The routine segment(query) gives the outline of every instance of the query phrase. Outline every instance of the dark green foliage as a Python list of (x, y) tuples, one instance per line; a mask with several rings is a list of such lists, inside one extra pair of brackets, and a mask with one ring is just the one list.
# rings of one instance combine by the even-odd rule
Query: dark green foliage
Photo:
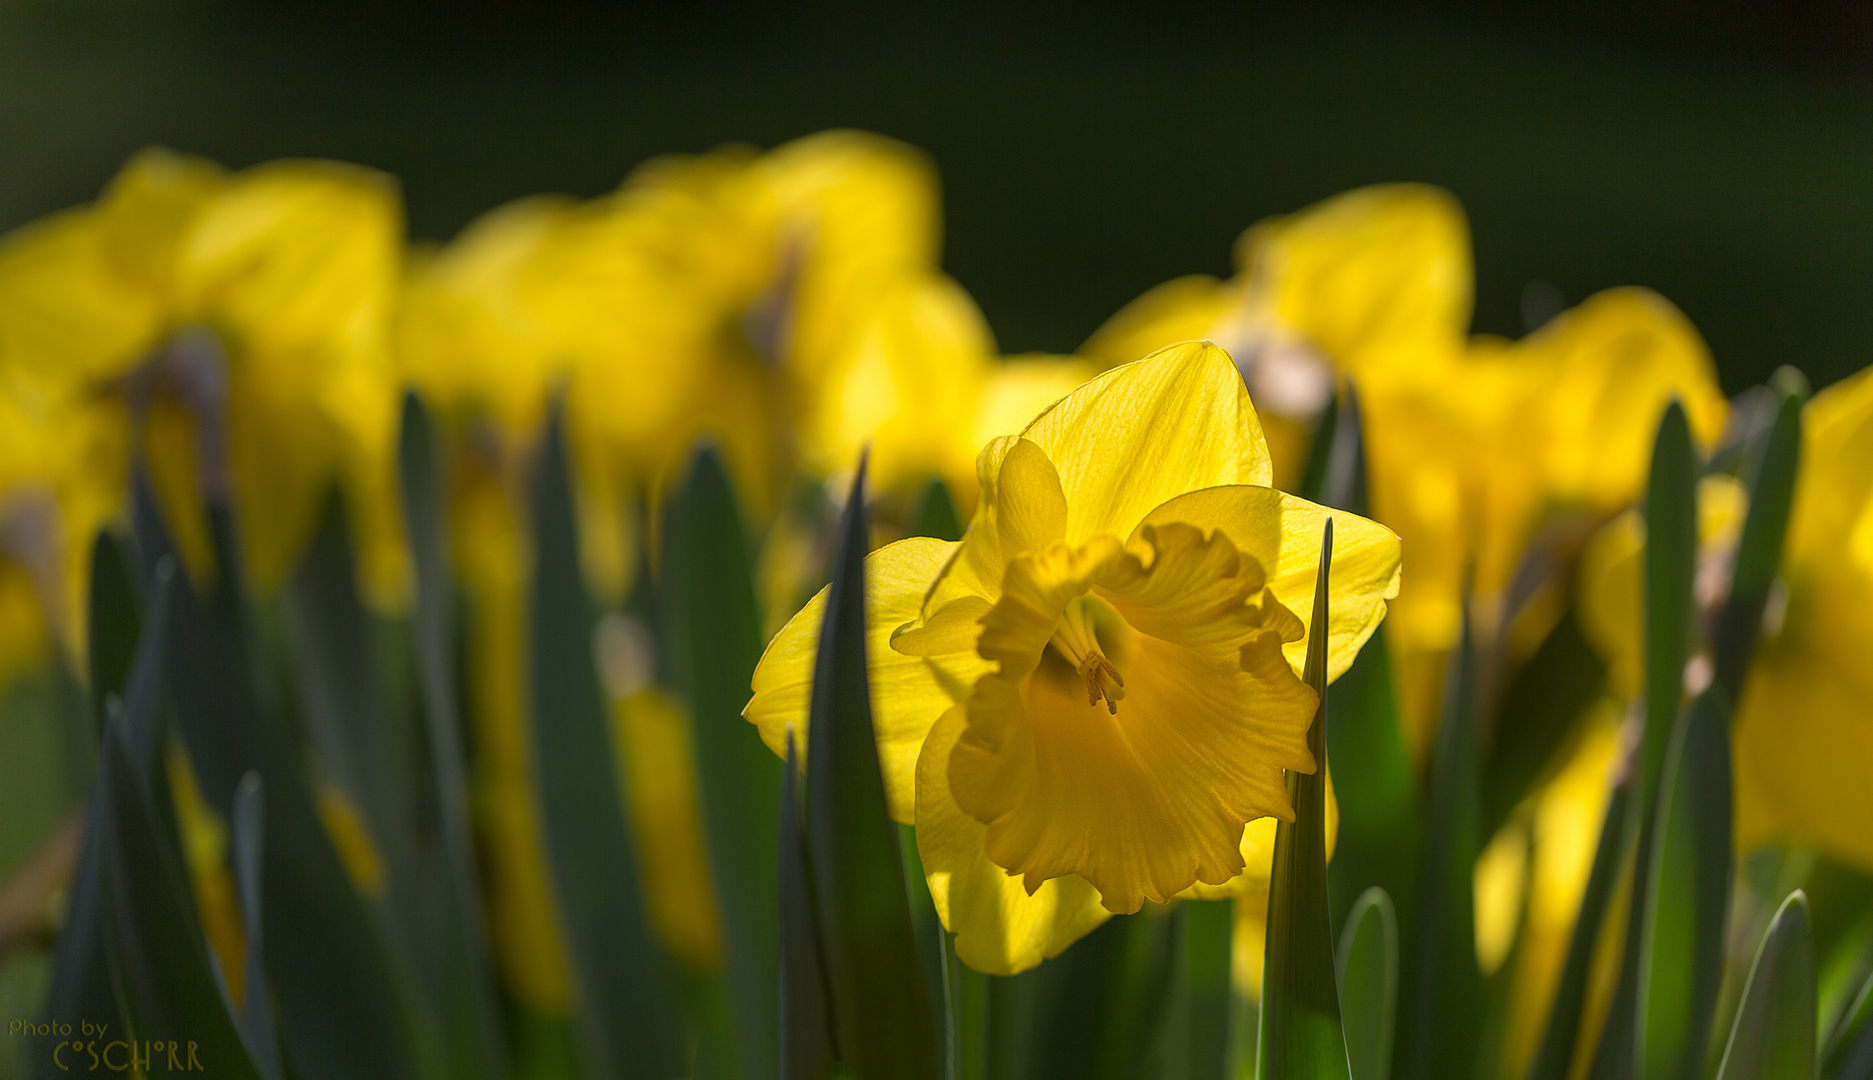
[(570, 957), (585, 1070), (595, 1080), (660, 1079), (681, 1074), (685, 1067), (673, 982), (648, 925), (635, 842), (628, 827), (606, 703), (592, 655), (595, 616), (582, 581), (570, 480), (560, 418), (556, 415), (549, 428), (533, 490), (534, 563), (530, 678), (531, 724), (547, 850)]
[(1383, 889), (1375, 886), (1363, 893), (1353, 907), (1337, 946), (1336, 967), (1351, 1080), (1384, 1080), (1390, 1075), (1399, 966), (1398, 925), (1390, 898)]
[(1327, 650), (1328, 572), (1333, 551), (1331, 519), (1323, 535), (1304, 679), (1318, 694), (1317, 710), (1308, 732), (1308, 745), (1317, 767), (1311, 774), (1288, 774), (1288, 792), (1295, 820), (1277, 824), (1271, 872), (1263, 976), (1257, 1075), (1264, 1078), (1347, 1078), (1350, 1074), (1334, 966), (1333, 929), (1329, 923), (1325, 842), (1328, 695), (1326, 677)]
[(1806, 895), (1798, 890), (1783, 901), (1756, 954), (1716, 1080), (1811, 1080), (1816, 1074), (1815, 966)]
[(1642, 915), (1637, 1003), (1640, 1009), (1638, 1055), (1640, 1075), (1668, 1080), (1701, 1080), (1722, 975), (1724, 936), (1732, 876), (1731, 762), (1728, 737), (1730, 713), (1720, 690), (1710, 690), (1682, 715), (1669, 753), (1656, 806), (1657, 832), (1646, 893), (1650, 904)]
[(779, 895), (774, 856), (779, 840), (777, 815), (783, 767), (740, 714), (762, 646), (750, 557), (732, 487), (718, 453), (706, 447), (696, 453), (684, 482), (666, 509), (657, 596), (661, 656), (669, 682), (687, 704), (694, 744), (711, 871), (726, 938), (727, 981), (740, 1074), (747, 1080), (773, 1076), (779, 1044), (775, 989), (779, 960), (779, 937), (774, 915)]
[(779, 979), (779, 1074), (782, 1080), (820, 1080), (831, 1075), (833, 1056), (830, 996), (816, 921), (805, 835), (800, 818), (799, 773), (793, 731), (789, 730), (780, 817), (778, 922), (780, 926)]
[(1475, 950), (1473, 868), (1480, 849), (1480, 806), (1475, 688), (1475, 654), (1468, 617), (1444, 680), (1444, 698), (1428, 771), (1424, 858), (1416, 900), (1415, 926), (1404, 929), (1399, 1019), (1394, 1057), (1394, 1075), (1402, 1080), (1457, 1080), (1475, 1075), (1484, 1008), (1483, 987)]
[(869, 546), (869, 517), (865, 505), (865, 469), (861, 463), (845, 508), (818, 645), (809, 712), (806, 825), (812, 893), (831, 997), (834, 1039), (839, 1059), (862, 1080), (935, 1080), (942, 1067), (935, 1015), (924, 978), (907, 901), (896, 830), (888, 817), (872, 719), (866, 651), (864, 556)]

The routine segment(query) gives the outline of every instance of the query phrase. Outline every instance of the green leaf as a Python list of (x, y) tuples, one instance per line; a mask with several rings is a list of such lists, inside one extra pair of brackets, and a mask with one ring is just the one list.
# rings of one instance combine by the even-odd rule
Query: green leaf
[(1630, 847), (1631, 825), (1629, 811), (1632, 787), (1630, 776), (1617, 783), (1610, 793), (1596, 849), (1542, 1039), (1526, 1080), (1560, 1080), (1567, 1075), (1579, 1036), (1592, 955), (1622, 871), (1624, 856)]
[(1720, 690), (1712, 688), (1684, 713), (1674, 734), (1658, 798), (1659, 829), (1649, 870), (1648, 901), (1641, 923), (1638, 1044), (1640, 1075), (1661, 1080), (1700, 1080), (1723, 971), (1723, 947), (1732, 871), (1731, 759), (1728, 734), (1730, 711)]
[(933, 1010), (920, 962), (906, 894), (895, 827), (887, 813), (872, 716), (865, 638), (865, 587), (863, 560), (868, 548), (869, 518), (865, 504), (865, 467), (862, 461), (846, 504), (818, 645), (809, 710), (806, 829), (817, 920), (831, 995), (834, 1038), (840, 1060), (862, 1080), (936, 1080), (941, 1060)]
[(776, 813), (780, 799), (783, 767), (740, 714), (762, 646), (750, 558), (732, 487), (719, 455), (708, 447), (695, 453), (688, 474), (665, 511), (661, 569), (657, 592), (661, 653), (670, 683), (686, 700), (693, 737), (711, 870), (727, 944), (727, 981), (741, 1077), (752, 1080), (774, 1075), (779, 1035), (775, 990), (780, 946), (774, 914), (779, 898), (775, 852), (780, 841)]
[(1327, 688), (1326, 681), (1326, 627), (1329, 608), (1328, 571), (1333, 551), (1331, 518), (1324, 530), (1304, 679), (1318, 694), (1318, 706), (1306, 738), (1317, 768), (1311, 774), (1288, 773), (1287, 784), (1295, 820), (1278, 822), (1271, 868), (1256, 1075), (1266, 1078), (1346, 1078), (1350, 1073), (1334, 970), (1333, 930), (1329, 923), (1325, 845)]
[(1601, 697), (1607, 666), (1583, 632), (1575, 608), (1569, 607), (1536, 649), (1510, 679), (1499, 710), (1483, 782), (1482, 836), (1493, 836), (1556, 760), (1581, 717)]
[(1232, 986), (1230, 973), (1234, 924), (1234, 901), (1224, 900), (1181, 902), (1178, 910), (1183, 922), (1181, 973), (1184, 980), (1183, 1003), (1186, 1014), (1183, 1036), (1185, 1040), (1185, 1075), (1195, 1080), (1224, 1080), (1227, 1074)]
[[(1356, 898), (1373, 884), (1385, 888), (1406, 915), (1410, 912), (1420, 839), (1416, 764), (1405, 740), (1392, 662), (1385, 634), (1375, 634), (1334, 686), (1336, 708), (1326, 736), (1328, 755), (1335, 763), (1335, 787), (1340, 817), (1335, 854), (1328, 868), (1330, 910), (1329, 925), (1342, 926)], [(1318, 422), (1308, 468), (1316, 501), (1359, 515), (1368, 515), (1363, 429), (1357, 395), (1350, 384)]]
[(92, 551), (88, 607), (87, 642), (90, 688), (96, 724), (101, 732), (106, 701), (111, 694), (123, 694), (142, 626), (141, 606), (133, 579), (130, 557), (124, 546), (125, 541), (109, 530), (99, 530)]
[(1310, 439), (1308, 455), (1296, 493), (1299, 497), (1318, 503), (1323, 502), (1325, 486), (1340, 412), (1340, 397), (1337, 393), (1327, 404), (1317, 420)]
[(282, 1076), (272, 997), (264, 976), (264, 910), (262, 900), (264, 853), (264, 806), (263, 783), (258, 773), (250, 772), (242, 780), (236, 792), (232, 825), (234, 868), (245, 942), (244, 971), (244, 1000), (239, 1007), (239, 1027), (258, 1071), (270, 1080), (279, 1080)]
[(1390, 1073), (1399, 966), (1398, 925), (1391, 901), (1384, 889), (1374, 886), (1361, 894), (1350, 913), (1338, 946), (1336, 967), (1351, 1080), (1386, 1080)]
[(428, 957), (430, 993), (437, 1007), (448, 1074), (466, 1079), (494, 1080), (506, 1073), (507, 1046), (495, 996), (470, 816), (453, 657), (452, 581), (446, 535), (447, 509), (438, 463), (439, 451), (427, 410), (413, 393), (405, 397), (399, 440), (399, 478), (405, 527), (416, 580), (415, 604), (410, 626), (434, 795), (442, 868), (429, 909), (438, 923), (434, 938), (440, 944)]
[(1405, 741), (1389, 644), (1383, 632), (1371, 637), (1347, 671), (1333, 684), (1334, 720), (1327, 732), (1328, 754), (1333, 766), (1339, 821), (1334, 857), (1327, 867), (1332, 919), (1343, 925), (1355, 902), (1368, 887), (1381, 887), (1392, 897), (1401, 923), (1409, 923), (1422, 844), (1417, 766)]
[(1815, 965), (1806, 894), (1797, 889), (1784, 900), (1757, 950), (1716, 1080), (1811, 1080), (1816, 1074), (1816, 1032)]
[(1873, 1077), (1873, 973), (1870, 973), (1850, 1002), (1835, 1030), (1830, 1034), (1823, 1075), (1838, 1080), (1868, 1080)]
[(596, 617), (582, 581), (562, 415), (557, 409), (549, 425), (533, 487), (534, 547), (530, 687), (533, 736), (546, 845), (569, 949), (585, 1069), (595, 1078), (667, 1078), (686, 1071), (674, 984), (647, 921), (640, 864), (627, 820), (608, 716), (591, 648)]
[(1175, 920), (1172, 906), (1153, 904), (1136, 914), (1115, 916), (1054, 959), (1015, 979), (996, 979), (996, 990), (1036, 974), (1028, 1023), (1032, 1026), (1026, 1064), (1015, 1076), (1083, 1080), (1125, 1080), (1154, 1072), (1151, 1053), (1161, 1045), (1161, 1024), (1173, 986)]
[[(179, 728), (207, 804), (230, 820), (235, 792), (244, 774), (256, 770), (265, 780), (269, 804), (265, 824), (265, 849), (276, 854), (263, 867), (262, 901), (266, 909), (265, 946), (268, 972), (278, 1003), (280, 1034), (287, 1072), (300, 1080), (399, 1080), (426, 1075), (418, 1041), (424, 1037), (406, 969), (400, 965), (374, 915), (357, 892), (322, 821), (294, 754), (261, 708), (229, 622), (229, 607), (204, 604), (183, 574), (176, 574), (168, 623), (172, 637), (165, 667)], [(152, 576), (174, 554), (146, 480), (136, 483), (138, 549)]]
[(289, 579), (284, 606), (287, 650), (298, 713), (320, 764), (320, 775), (344, 792), (361, 813), (367, 834), (381, 856), (389, 905), (403, 941), (420, 940), (426, 913), (416, 893), (415, 763), (410, 754), (417, 743), (407, 715), (391, 707), (372, 647), (372, 622), (361, 601), (342, 500), (337, 489), (331, 490), (312, 543)]
[(1426, 843), (1416, 899), (1415, 924), (1402, 939), (1400, 1006), (1394, 1056), (1394, 1074), (1404, 1080), (1438, 1080), (1473, 1076), (1485, 1005), (1482, 978), (1475, 952), (1473, 868), (1480, 848), (1480, 802), (1476, 710), (1476, 657), (1467, 604), (1462, 631), (1444, 678), (1444, 698), (1429, 765)]
[(781, 1080), (823, 1080), (831, 1075), (833, 1055), (830, 996), (819, 938), (805, 836), (800, 819), (799, 774), (793, 729), (789, 725), (780, 817), (778, 922), (780, 926), (779, 978), (779, 1056)]
[[(1638, 927), (1650, 904), (1650, 868), (1660, 819), (1658, 793), (1666, 756), (1682, 703), (1684, 670), (1692, 645), (1694, 629), (1693, 584), (1697, 548), (1696, 457), (1682, 405), (1674, 401), (1663, 413), (1655, 441), (1645, 504), (1646, 536), (1644, 567), (1645, 685), (1642, 694), (1644, 724), (1638, 753), (1636, 804), (1641, 809), (1635, 851), (1635, 877), (1626, 919), (1628, 927)], [(1592, 1080), (1625, 1080), (1638, 1074), (1639, 978), (1642, 934), (1627, 933), (1618, 981), (1595, 1054)]]
[[(103, 920), (105, 944), (127, 1029), (100, 1039), (97, 1049), (107, 1064), (109, 1039), (125, 1040), (130, 1044), (116, 1050), (117, 1060), (128, 1064), (134, 1050), (146, 1070), (168, 1063), (172, 1043), (182, 1066), (194, 1059), (204, 1071), (236, 1077), (259, 1078), (228, 1008), (183, 884), (182, 871), (156, 823), (148, 796), (126, 749), (125, 724), (120, 721), (107, 724), (100, 755), (101, 863), (106, 912)], [(154, 716), (136, 719), (135, 726), (155, 727)]]
[(946, 484), (941, 479), (933, 478), (923, 490), (909, 518), (909, 535), (930, 537), (942, 540), (952, 541), (961, 540), (964, 528)]
[(1760, 632), (1766, 604), (1778, 572), (1799, 462), (1802, 433), (1802, 403), (1799, 395), (1787, 392), (1780, 397), (1774, 421), (1749, 484), (1749, 508), (1736, 551), (1729, 593), (1719, 616), (1712, 640), (1716, 683), (1735, 701), (1739, 693)]
[(946, 998), (947, 1059), (947, 1080), (989, 1080), (991, 1063), (990, 1035), (992, 977), (976, 971), (962, 962), (955, 952), (952, 934), (942, 931), (942, 957)]
[[(46, 1018), (78, 1027), (82, 1022), (107, 1023), (120, 1032), (126, 1027), (112, 982), (105, 942), (102, 841), (106, 798), (100, 774), (94, 774), (86, 809), (86, 830), (72, 878), (65, 921), (57, 942), (52, 981), (41, 1014)], [(110, 613), (99, 611), (97, 588), (115, 590), (117, 586), (98, 583), (111, 572), (98, 570), (99, 561), (119, 554), (114, 543), (107, 549), (102, 535), (94, 550), (93, 649), (98, 648), (99, 618), (118, 622), (107, 634), (114, 637), (127, 631), (135, 635), (130, 656), (98, 667), (94, 652), (93, 691), (105, 714), (121, 708), (154, 730), (154, 717), (160, 706), (167, 646), (169, 594), (177, 572), (173, 559), (157, 566), (151, 580), (147, 621), (136, 612), (134, 593), (125, 585)], [(147, 785), (157, 778), (154, 742), (132, 764)], [(37, 1061), (40, 1076), (54, 1074), (50, 1061)], [(116, 649), (120, 643), (114, 642), (105, 649)]]

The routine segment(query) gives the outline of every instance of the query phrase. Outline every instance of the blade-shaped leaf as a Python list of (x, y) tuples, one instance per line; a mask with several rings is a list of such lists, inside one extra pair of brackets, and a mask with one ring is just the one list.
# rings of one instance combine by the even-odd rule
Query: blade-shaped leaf
[(909, 518), (908, 535), (933, 537), (937, 539), (953, 541), (962, 539), (963, 526), (947, 485), (940, 479), (932, 479), (922, 492)]
[(1827, 1040), (1823, 1074), (1833, 1080), (1873, 1080), (1873, 973), (1869, 973), (1849, 1002)]
[[(102, 847), (105, 801), (100, 775), (94, 775), (86, 810), (86, 831), (71, 883), (65, 924), (59, 936), (52, 979), (42, 1013), (47, 1019), (77, 1026), (85, 1022), (109, 1024), (116, 1031), (126, 1030), (110, 974), (105, 942)], [(169, 594), (177, 572), (173, 559), (156, 566), (149, 587), (147, 619), (133, 611), (105, 616), (120, 621), (112, 635), (130, 629), (137, 634), (131, 658), (108, 664), (103, 675), (94, 663), (94, 692), (104, 710), (120, 709), (135, 719), (137, 726), (158, 730), (155, 719), (160, 709), (168, 633)], [(132, 764), (147, 785), (156, 777), (155, 749), (152, 735)], [(101, 539), (94, 556), (94, 579), (109, 575), (95, 570), (105, 548)], [(42, 1076), (55, 1072), (49, 1060), (34, 1061)], [(92, 629), (97, 633), (99, 612), (94, 611)]]
[(1602, 694), (1607, 666), (1582, 630), (1575, 608), (1569, 608), (1512, 677), (1502, 699), (1484, 774), (1481, 836), (1493, 836), (1563, 749), (1577, 722)]
[[(246, 772), (259, 771), (268, 791), (264, 849), (277, 854), (262, 867), (267, 971), (277, 999), (281, 1043), (287, 1071), (300, 1080), (400, 1080), (422, 1074), (420, 1015), (415, 1010), (409, 977), (349, 877), (319, 814), (293, 753), (259, 703), (229, 623), (227, 605), (211, 606), (197, 596), (185, 575), (177, 574), (171, 596), (167, 679), (175, 700), (178, 724), (206, 802), (226, 819), (231, 819), (235, 790)], [(136, 483), (138, 549), (151, 573), (174, 555), (146, 479)]]
[(1056, 958), (1014, 980), (996, 979), (997, 988), (1036, 974), (1032, 1010), (1026, 1022), (1033, 1027), (1028, 1060), (1016, 1076), (1090, 1080), (1126, 1080), (1153, 1072), (1150, 1055), (1160, 1045), (1165, 1009), (1172, 987), (1175, 918), (1167, 905), (1150, 905), (1137, 914), (1114, 916)]
[(1401, 1080), (1429, 1080), (1472, 1075), (1484, 1010), (1483, 982), (1476, 955), (1473, 870), (1479, 851), (1480, 802), (1475, 694), (1475, 650), (1467, 609), (1460, 638), (1445, 675), (1444, 699), (1430, 759), (1424, 857), (1416, 900), (1416, 923), (1402, 939), (1400, 1006), (1395, 1038), (1394, 1071)]
[(799, 775), (793, 732), (789, 726), (780, 818), (778, 915), (781, 933), (779, 959), (779, 1056), (781, 1080), (823, 1080), (831, 1074), (833, 1051), (831, 1039), (830, 995), (822, 960), (803, 831), (800, 822)]
[(1527, 1080), (1558, 1080), (1567, 1075), (1581, 1027), (1589, 969), (1594, 948), (1611, 902), (1632, 834), (1629, 810), (1632, 787), (1630, 777), (1625, 777), (1611, 791), (1593, 859), (1541, 1043), (1527, 1073)]
[(104, 702), (110, 694), (123, 694), (142, 626), (141, 606), (132, 575), (132, 563), (123, 538), (108, 530), (99, 530), (92, 548), (87, 627), (87, 650), (91, 696), (96, 721), (101, 731), (104, 715)]
[[(225, 1076), (259, 1078), (232, 1017), (181, 880), (182, 871), (159, 831), (144, 788), (129, 757), (122, 722), (108, 722), (100, 755), (101, 841), (105, 947), (126, 1016), (127, 1030), (114, 1037), (129, 1042), (115, 1051), (119, 1069), (140, 1059), (145, 1071), (174, 1061)], [(96, 1046), (107, 1066), (112, 1064), (108, 1036)]]
[(673, 982), (647, 921), (641, 867), (627, 821), (610, 728), (592, 648), (595, 614), (582, 581), (562, 419), (557, 412), (548, 429), (533, 489), (534, 562), (530, 691), (534, 748), (546, 844), (570, 952), (585, 1068), (593, 1078), (666, 1078), (685, 1070)]
[(233, 823), (233, 859), (245, 940), (244, 1001), (239, 1004), (239, 1025), (249, 1052), (258, 1071), (269, 1080), (278, 1080), (282, 1076), (271, 994), (264, 977), (264, 910), (262, 904), (264, 844), (264, 797), (260, 774), (251, 771), (242, 780), (235, 795)]
[[(1641, 811), (1636, 839), (1634, 884), (1627, 913), (1627, 926), (1637, 928), (1650, 905), (1650, 868), (1659, 822), (1657, 794), (1666, 756), (1682, 703), (1685, 665), (1689, 657), (1694, 631), (1693, 584), (1696, 562), (1697, 524), (1695, 488), (1696, 458), (1683, 408), (1675, 400), (1664, 412), (1657, 431), (1649, 474), (1645, 510), (1644, 588), (1645, 666), (1642, 731), (1637, 762), (1636, 805)], [(1618, 981), (1595, 1055), (1592, 1080), (1625, 1080), (1638, 1074), (1639, 979), (1642, 933), (1627, 933)]]
[(1185, 1075), (1195, 1080), (1223, 1080), (1227, 1075), (1232, 984), (1230, 977), (1234, 923), (1233, 901), (1224, 900), (1183, 901), (1178, 909), (1183, 921), (1181, 974), (1184, 981), (1182, 1004), (1186, 1014), (1183, 1027)]
[(1336, 959), (1343, 1025), (1352, 1080), (1386, 1080), (1390, 1072), (1398, 977), (1398, 926), (1391, 901), (1384, 889), (1375, 886), (1364, 891), (1354, 905), (1339, 942)]
[(1815, 966), (1806, 895), (1798, 889), (1784, 900), (1761, 943), (1751, 967), (1734, 1024), (1716, 1080), (1811, 1080), (1816, 1074)]
[(1802, 401), (1797, 394), (1785, 393), (1780, 397), (1774, 421), (1750, 482), (1749, 507), (1735, 556), (1729, 592), (1712, 638), (1715, 681), (1735, 701), (1757, 641), (1771, 588), (1778, 572), (1799, 463), (1802, 425)]
[(491, 1080), (505, 1074), (506, 1042), (496, 1003), (481, 905), (477, 861), (472, 837), (452, 648), (452, 583), (445, 532), (447, 510), (438, 464), (438, 448), (427, 410), (413, 393), (404, 401), (399, 446), (399, 475), (405, 526), (416, 579), (416, 601), (410, 627), (434, 789), (443, 868), (432, 908), (441, 922), (434, 939), (445, 944), (437, 950), (430, 986), (444, 1030), (443, 1049), (451, 1076)]
[(1732, 863), (1731, 764), (1728, 731), (1730, 712), (1719, 689), (1705, 693), (1681, 718), (1670, 749), (1658, 801), (1659, 822), (1641, 931), (1638, 1003), (1641, 1010), (1638, 1032), (1641, 1075), (1662, 1080), (1699, 1080), (1704, 1074), (1704, 1058), (1722, 977), (1724, 932), (1730, 892)]
[(1266, 1078), (1346, 1078), (1349, 1068), (1334, 969), (1333, 929), (1329, 923), (1325, 845), (1327, 688), (1326, 681), (1326, 614), (1329, 610), (1328, 571), (1333, 553), (1331, 518), (1324, 529), (1304, 679), (1318, 694), (1317, 710), (1308, 732), (1308, 745), (1317, 767), (1311, 774), (1288, 773), (1288, 790), (1295, 820), (1278, 822), (1271, 868), (1256, 1075)]
[(364, 830), (381, 856), (387, 897), (404, 941), (418, 940), (422, 927), (421, 905), (415, 893), (415, 765), (409, 752), (416, 742), (405, 714), (391, 707), (372, 647), (372, 622), (361, 601), (342, 501), (333, 490), (310, 547), (293, 574), (286, 591), (285, 626), (298, 712), (316, 752), (322, 775), (336, 784), (362, 813)]
[[(1339, 824), (1334, 858), (1328, 866), (1330, 925), (1343, 925), (1354, 901), (1370, 886), (1384, 887), (1404, 914), (1410, 914), (1420, 840), (1416, 764), (1405, 741), (1394, 671), (1385, 633), (1375, 634), (1335, 685), (1334, 723), (1327, 728), (1327, 753), (1335, 763)], [(1357, 393), (1350, 384), (1318, 422), (1308, 468), (1320, 503), (1360, 515), (1368, 515), (1363, 429)]]
[(713, 448), (697, 452), (684, 483), (666, 509), (658, 597), (662, 655), (670, 681), (688, 704), (713, 882), (727, 943), (727, 981), (741, 1077), (751, 1080), (772, 1076), (779, 1044), (775, 992), (780, 941), (773, 915), (779, 896), (773, 853), (779, 842), (777, 814), (783, 768), (740, 714), (761, 649), (760, 626), (749, 554), (729, 477)]
[(946, 998), (947, 1044), (946, 1048), (947, 1080), (990, 1080), (990, 1020), (992, 977), (973, 970), (961, 961), (954, 950), (952, 934), (942, 931), (942, 954)]
[(840, 1058), (862, 1080), (936, 1078), (941, 1062), (933, 1008), (920, 964), (902, 871), (896, 829), (887, 812), (872, 716), (866, 653), (863, 558), (868, 548), (869, 518), (865, 504), (865, 467), (861, 461), (847, 502), (818, 644), (809, 711), (806, 828), (817, 920), (831, 994), (834, 1037)]

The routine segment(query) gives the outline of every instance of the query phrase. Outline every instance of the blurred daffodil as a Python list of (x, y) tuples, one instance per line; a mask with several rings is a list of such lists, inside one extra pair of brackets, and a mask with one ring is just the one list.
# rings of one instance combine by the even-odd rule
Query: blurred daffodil
[[(238, 503), (243, 552), (253, 583), (269, 589), (288, 573), (308, 540), (329, 489), (340, 486), (350, 501), (366, 596), (383, 608), (399, 604), (408, 583), (389, 468), (397, 399), (386, 334), (401, 261), (401, 219), (394, 184), (379, 174), (326, 162), (279, 162), (231, 174), (201, 160), (153, 150), (132, 158), (98, 203), (28, 226), (5, 239), (0, 259), (0, 357), (9, 385), (81, 413), (105, 398), (131, 404), (126, 419), (139, 423), (154, 483), (185, 562), (198, 579), (214, 572), (204, 500), (231, 497)], [(98, 477), (99, 486), (122, 493), (122, 479)]]
[(1818, 393), (1805, 408), (1800, 468), (1784, 552), (1782, 575), (1785, 593), (1773, 598), (1756, 658), (1744, 681), (1733, 728), (1738, 839), (1746, 848), (1771, 839), (1794, 840), (1864, 870), (1873, 870), (1873, 790), (1867, 783), (1865, 763), (1873, 758), (1873, 724), (1869, 724), (1867, 702), (1873, 699), (1873, 368)]
[[(1268, 450), (1234, 362), (1217, 346), (1187, 343), (1106, 373), (1078, 388), (1014, 436), (995, 439), (977, 457), (982, 499), (964, 541), (902, 540), (868, 557), (868, 645), (887, 797), (893, 817), (914, 824), (932, 894), (964, 960), (985, 972), (1019, 972), (1058, 952), (1113, 913), (1244, 879), (1251, 820), (1290, 816), (1283, 770), (1312, 771), (1304, 737), (1316, 701), (1298, 676), (1326, 510), (1271, 489)], [(1398, 540), (1387, 530), (1347, 514), (1336, 521), (1329, 675), (1341, 673), (1378, 624), (1397, 585)], [(802, 728), (822, 599), (815, 599), (768, 646), (746, 712), (771, 747), (781, 748), (788, 725)]]
[(1372, 510), (1405, 539), (1408, 565), (1389, 633), (1400, 660), (1408, 727), (1420, 749), (1428, 743), (1446, 659), (1460, 632), (1466, 579), (1480, 635), (1511, 664), (1526, 656), (1559, 614), (1569, 573), (1588, 528), (1629, 507), (1642, 493), (1658, 418), (1674, 397), (1685, 405), (1695, 441), (1707, 450), (1721, 433), (1728, 412), (1707, 350), (1693, 327), (1670, 303), (1642, 289), (1615, 289), (1595, 295), (1518, 343), (1478, 338), (1458, 361), (1425, 377), (1403, 373), (1372, 381), (1364, 398)]
[(1470, 320), (1472, 285), (1468, 227), (1460, 206), (1441, 189), (1415, 184), (1392, 184), (1356, 189), (1295, 213), (1255, 224), (1235, 244), (1236, 277), (1224, 282), (1204, 276), (1183, 277), (1154, 288), (1114, 315), (1081, 349), (1087, 355), (1109, 363), (1126, 362), (1176, 341), (1209, 339), (1234, 355), (1268, 435), (1278, 485), (1289, 488), (1299, 480), (1313, 421), (1332, 396), (1337, 375), (1350, 374), (1362, 384), (1398, 373), (1440, 368), (1461, 353)]

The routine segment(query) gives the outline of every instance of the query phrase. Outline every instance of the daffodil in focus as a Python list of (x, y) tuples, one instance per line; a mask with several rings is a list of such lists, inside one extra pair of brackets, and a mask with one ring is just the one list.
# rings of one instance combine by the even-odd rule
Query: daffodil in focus
[[(868, 639), (880, 756), (891, 815), (914, 825), (931, 892), (963, 960), (983, 971), (1012, 974), (1055, 954), (1113, 913), (1244, 880), (1247, 823), (1266, 817), (1291, 818), (1283, 770), (1313, 771), (1304, 736), (1317, 700), (1299, 678), (1325, 509), (1273, 490), (1267, 446), (1234, 362), (1220, 347), (1190, 342), (1093, 378), (1014, 435), (992, 441), (977, 458), (982, 498), (963, 542), (909, 539), (868, 557)], [(1352, 515), (1336, 515), (1328, 674), (1342, 673), (1381, 620), (1398, 579), (1398, 538)], [(808, 605), (768, 646), (745, 714), (778, 752), (789, 724), (802, 731), (822, 598)]]

